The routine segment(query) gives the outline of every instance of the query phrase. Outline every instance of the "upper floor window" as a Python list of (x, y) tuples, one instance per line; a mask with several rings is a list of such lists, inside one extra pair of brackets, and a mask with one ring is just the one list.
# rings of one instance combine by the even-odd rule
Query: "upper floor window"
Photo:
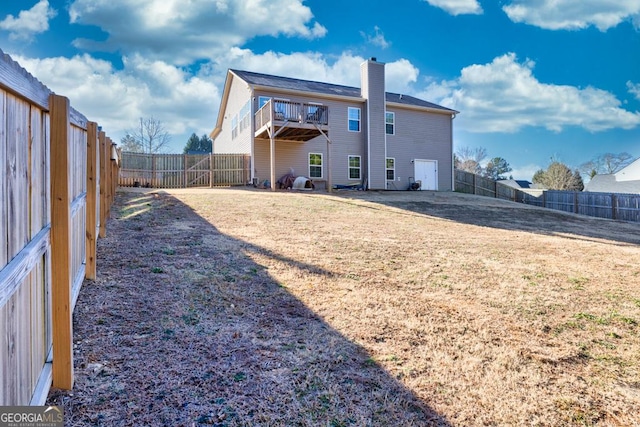
[(386, 112), (385, 115), (385, 120), (386, 134), (390, 135), (394, 135), (395, 133), (395, 113), (391, 112)]
[(259, 96), (258, 101), (259, 101), (258, 105), (258, 109), (262, 108), (271, 98), (269, 97), (263, 96)]
[(348, 107), (348, 130), (354, 132), (360, 132), (361, 111), (360, 108)]
[(242, 132), (245, 128), (249, 128), (250, 124), (250, 103), (248, 100), (247, 103), (241, 108), (240, 112), (240, 116), (239, 131)]
[(322, 153), (309, 153), (309, 177), (313, 178), (322, 179)]
[(233, 116), (231, 122), (232, 132), (231, 130), (232, 135), (232, 139), (235, 139), (238, 135), (238, 116), (237, 114)]
[(354, 155), (350, 155), (348, 158), (348, 165), (349, 179), (361, 179), (361, 156)]

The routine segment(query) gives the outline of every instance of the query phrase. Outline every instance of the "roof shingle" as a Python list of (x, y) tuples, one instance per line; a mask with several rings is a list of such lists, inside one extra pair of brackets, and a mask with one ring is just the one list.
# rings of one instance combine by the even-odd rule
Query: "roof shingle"
[[(361, 92), (360, 88), (327, 83), (264, 74), (241, 70), (230, 69), (230, 71), (251, 85), (277, 88), (305, 92), (319, 93), (327, 95), (352, 97), (357, 98), (361, 98)], [(440, 110), (453, 113), (459, 113), (454, 110), (426, 101), (407, 95), (386, 92), (386, 101), (406, 105)]]

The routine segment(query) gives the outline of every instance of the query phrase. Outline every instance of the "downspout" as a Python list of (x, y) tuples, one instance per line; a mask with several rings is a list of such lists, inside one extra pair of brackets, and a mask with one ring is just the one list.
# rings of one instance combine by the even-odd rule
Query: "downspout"
[[(386, 104), (386, 88), (385, 86), (385, 91), (384, 112), (385, 123), (384, 142), (384, 146), (385, 150), (384, 151), (385, 155), (384, 162), (384, 175), (383, 173), (385, 185), (384, 186), (385, 190), (389, 190), (386, 173), (387, 163), (388, 154), (387, 149), (387, 143), (386, 122), (386, 111), (387, 113)], [(395, 178), (395, 172), (394, 174), (394, 180)], [(394, 167), (395, 169), (395, 165), (394, 163)]]
[(365, 104), (367, 115), (367, 133), (366, 137), (367, 147), (367, 177), (366, 188), (363, 190), (369, 190), (371, 179), (371, 150), (370, 127), (371, 123), (370, 118), (370, 105), (369, 99), (365, 100)]
[(255, 169), (254, 165), (255, 151), (255, 113), (253, 111), (255, 104), (255, 92), (253, 87), (249, 85), (250, 93), (251, 106), (250, 123), (251, 138), (250, 149), (250, 157), (249, 162), (250, 172), (249, 176), (250, 178), (250, 182), (253, 182), (255, 177)]
[(456, 117), (456, 113), (453, 113), (451, 117), (450, 136), (451, 159), (451, 166), (450, 170), (452, 171), (451, 180), (451, 186), (452, 192), (455, 192), (455, 166), (454, 162), (453, 143), (453, 121)]

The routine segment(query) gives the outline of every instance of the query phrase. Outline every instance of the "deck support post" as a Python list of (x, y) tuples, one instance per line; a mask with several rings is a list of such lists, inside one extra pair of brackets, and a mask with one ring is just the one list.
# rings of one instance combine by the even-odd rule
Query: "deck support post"
[(275, 138), (272, 132), (269, 132), (270, 136), (270, 187), (273, 192), (276, 188), (275, 175)]

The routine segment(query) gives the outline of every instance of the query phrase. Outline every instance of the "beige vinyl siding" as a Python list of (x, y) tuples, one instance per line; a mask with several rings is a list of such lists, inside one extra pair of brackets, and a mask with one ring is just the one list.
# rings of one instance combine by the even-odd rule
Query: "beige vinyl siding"
[[(253, 131), (253, 112), (250, 113), (250, 126), (239, 132), (240, 112), (244, 104), (250, 100), (251, 93), (247, 84), (239, 78), (233, 76), (228, 99), (222, 124), (222, 130), (213, 143), (215, 153), (226, 154), (235, 153), (250, 154), (251, 150), (251, 143)], [(238, 123), (238, 134), (236, 138), (232, 138), (232, 119), (237, 115)]]
[(408, 109), (387, 107), (387, 111), (395, 113), (395, 135), (387, 135), (387, 157), (394, 157), (396, 161), (396, 180), (393, 185), (389, 184), (387, 188), (402, 190), (406, 189), (408, 185), (408, 178), (414, 175), (414, 165), (410, 162), (415, 159), (438, 160), (438, 191), (451, 191), (452, 173), (452, 148), (451, 143), (452, 119), (449, 114), (440, 114)]
[(361, 122), (361, 132), (352, 132), (348, 131), (348, 107), (361, 108), (361, 120), (364, 116), (364, 103), (356, 102), (332, 102), (329, 107), (330, 115), (329, 129), (331, 141), (331, 158), (332, 178), (333, 184), (354, 184), (353, 180), (349, 180), (348, 169), (348, 155), (357, 155), (361, 156), (361, 177), (366, 176), (366, 164), (365, 133), (362, 128), (366, 122), (362, 119)]
[[(323, 137), (318, 137), (306, 142), (276, 141), (275, 147), (276, 165), (276, 169), (275, 174), (276, 180), (293, 170), (296, 176), (309, 176), (308, 163), (309, 153), (318, 153), (322, 154), (323, 160), (323, 180), (326, 180), (327, 172), (326, 168), (327, 166), (326, 143)], [(261, 182), (270, 177), (270, 141), (267, 139), (255, 139), (255, 151), (254, 174)]]
[[(297, 96), (290, 94), (284, 94), (273, 91), (255, 90), (254, 113), (258, 107), (259, 96), (288, 100), (292, 102), (309, 103), (317, 103), (328, 107), (329, 130), (328, 135), (332, 142), (330, 163), (327, 154), (327, 143), (323, 135), (306, 142), (293, 142), (276, 140), (276, 179), (289, 172), (290, 168), (294, 169), (296, 175), (308, 176), (308, 153), (323, 153), (323, 180), (327, 180), (329, 163), (332, 170), (332, 180), (334, 184), (341, 184), (354, 183), (348, 177), (347, 155), (361, 155), (363, 164), (362, 174), (365, 175), (365, 155), (364, 132), (348, 132), (348, 107), (361, 108), (361, 114), (364, 115), (364, 103), (356, 101), (353, 102), (309, 96)], [(270, 178), (270, 152), (268, 139), (255, 139), (254, 174), (262, 181)], [(366, 123), (363, 119), (361, 127)]]

